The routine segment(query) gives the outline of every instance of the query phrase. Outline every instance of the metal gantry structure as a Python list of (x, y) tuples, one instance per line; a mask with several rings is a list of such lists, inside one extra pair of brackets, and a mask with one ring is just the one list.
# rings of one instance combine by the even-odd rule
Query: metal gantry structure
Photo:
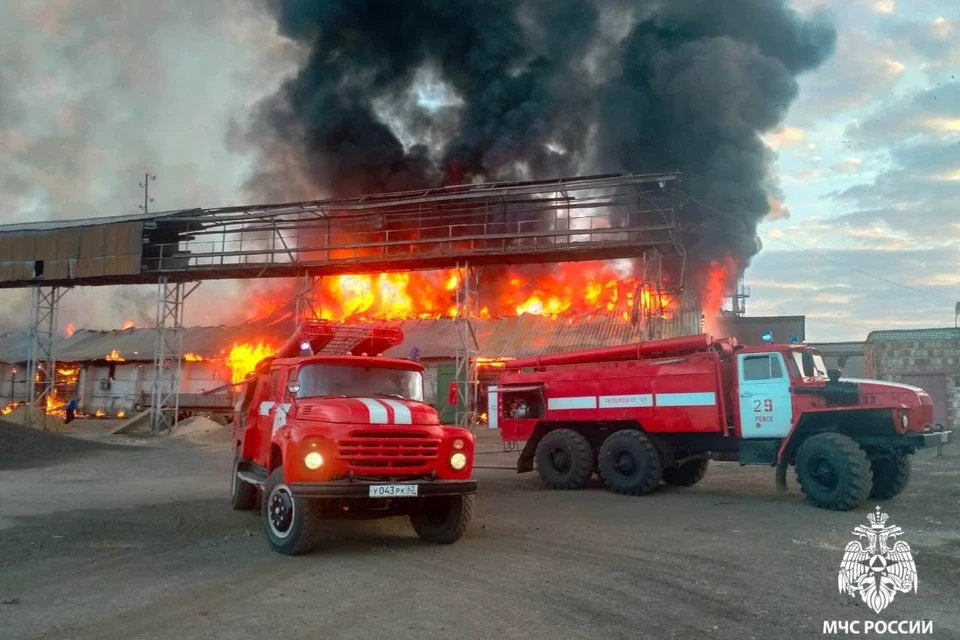
[(322, 282), (322, 276), (314, 276), (304, 272), (296, 277), (295, 286), (295, 307), (294, 330), (298, 329), (304, 321), (319, 319), (322, 307), (320, 297), (320, 286)]
[[(152, 425), (155, 431), (167, 429), (176, 421), (182, 352), (181, 335), (184, 301), (192, 290), (185, 284), (218, 279), (296, 278), (296, 322), (320, 316), (319, 285), (325, 275), (444, 269), (456, 269), (460, 276), (456, 296), (459, 348), (456, 361), (457, 383), (466, 402), (456, 421), (468, 423), (478, 389), (476, 359), (481, 349), (476, 323), (479, 318), (479, 270), (485, 266), (644, 258), (644, 264), (667, 255), (685, 260), (677, 215), (683, 204), (678, 174), (617, 174), (532, 181), (475, 184), (351, 198), (150, 213), (140, 216), (0, 226), (0, 247), (22, 243), (37, 250), (6, 262), (0, 255), (0, 288), (35, 287), (33, 324), (38, 361), (54, 362), (52, 333), (56, 331), (55, 310), (61, 287), (152, 283), (158, 286), (157, 327)], [(17, 266), (31, 260), (40, 265), (41, 274), (30, 277)], [(670, 291), (657, 282), (652, 290), (659, 300)], [(103, 246), (100, 255), (88, 246)], [(52, 248), (68, 247), (67, 253)]]
[(457, 426), (469, 428), (475, 424), (474, 414), (478, 406), (479, 383), (478, 374), (478, 358), (481, 352), (476, 322), (480, 317), (480, 286), (481, 268), (472, 267), (467, 261), (456, 266), (457, 285), (456, 290), (456, 312), (455, 319), (458, 338), (455, 360), (455, 381), (458, 393), (455, 415), (455, 422)]
[(182, 338), (184, 303), (191, 293), (196, 290), (200, 283), (171, 282), (165, 277), (161, 277), (158, 284), (157, 307), (157, 330), (154, 357), (154, 376), (152, 390), (151, 415), (151, 432), (155, 434), (165, 431), (169, 433), (178, 422), (179, 414), (179, 396), (181, 381), (183, 354)]
[(56, 386), (56, 354), (55, 349), (59, 302), (64, 292), (61, 287), (34, 287), (32, 291), (31, 318), (29, 358), (27, 367), (29, 412), (27, 418), (30, 425), (34, 420), (34, 407), (45, 406), (47, 399), (55, 396)]

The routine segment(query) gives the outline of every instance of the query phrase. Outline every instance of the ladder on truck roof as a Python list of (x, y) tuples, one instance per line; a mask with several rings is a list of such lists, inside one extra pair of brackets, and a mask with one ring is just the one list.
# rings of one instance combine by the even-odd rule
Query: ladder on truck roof
[(396, 327), (385, 327), (365, 324), (351, 325), (322, 321), (304, 322), (299, 331), (301, 339), (310, 341), (316, 355), (344, 355), (353, 353), (360, 347), (365, 347), (368, 354), (374, 356), (384, 349), (400, 344), (404, 338), (402, 330)]

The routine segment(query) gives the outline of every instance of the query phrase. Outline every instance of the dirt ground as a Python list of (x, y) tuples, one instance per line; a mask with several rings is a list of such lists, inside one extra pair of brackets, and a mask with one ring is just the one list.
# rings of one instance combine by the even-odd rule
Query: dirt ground
[(103, 444), (25, 468), (0, 467), (0, 638), (395, 638), (583, 639), (588, 638), (821, 638), (823, 620), (933, 620), (935, 637), (960, 639), (960, 446), (948, 447), (940, 460), (929, 451), (915, 461), (913, 483), (903, 495), (882, 505), (914, 550), (919, 579), (918, 594), (902, 594), (879, 616), (837, 589), (837, 571), (845, 546), (874, 504), (848, 514), (808, 507), (793, 482), (788, 495), (774, 493), (772, 470), (713, 463), (703, 483), (689, 489), (665, 489), (645, 498), (620, 497), (595, 486), (579, 492), (547, 492), (533, 474), (519, 476), (505, 468), (515, 459), (485, 434), (476, 474), (481, 486), (473, 528), (457, 545), (436, 547), (419, 542), (405, 519), (329, 524), (323, 544), (309, 556), (287, 558), (267, 550), (257, 514), (232, 512), (228, 504), (229, 449), (222, 442), (106, 435), (110, 424), (73, 425), (85, 439)]

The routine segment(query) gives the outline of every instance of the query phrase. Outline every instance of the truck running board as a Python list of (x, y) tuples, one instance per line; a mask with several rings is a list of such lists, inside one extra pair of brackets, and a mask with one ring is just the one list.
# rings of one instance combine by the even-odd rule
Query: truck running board
[(780, 439), (752, 439), (750, 440), (742, 440), (739, 445), (739, 463), (742, 465), (754, 465), (775, 466), (777, 463), (777, 456), (782, 440)]
[(258, 486), (259, 488), (263, 488), (267, 479), (266, 469), (254, 463), (243, 461), (238, 466), (237, 477), (244, 482)]

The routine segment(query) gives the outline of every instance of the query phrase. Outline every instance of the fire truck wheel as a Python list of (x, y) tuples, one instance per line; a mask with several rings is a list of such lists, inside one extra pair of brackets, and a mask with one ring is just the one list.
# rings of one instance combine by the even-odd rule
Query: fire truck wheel
[(848, 436), (836, 433), (823, 433), (810, 437), (801, 444), (798, 452), (796, 465), (798, 482), (807, 498), (818, 507), (841, 511), (851, 510), (862, 504), (871, 493), (873, 476), (867, 455), (857, 442)]
[(319, 510), (306, 499), (293, 497), (290, 487), (284, 483), (283, 467), (279, 467), (270, 474), (264, 487), (261, 511), (263, 525), (268, 544), (274, 551), (286, 555), (298, 555), (310, 551), (315, 544), (319, 527)]
[(607, 487), (619, 494), (634, 495), (642, 495), (654, 491), (659, 485), (663, 475), (663, 466), (661, 454), (650, 438), (643, 432), (629, 429), (615, 432), (606, 438), (600, 448), (599, 467), (603, 479)]
[(875, 458), (871, 460), (871, 464), (873, 475), (873, 486), (870, 494), (870, 498), (883, 500), (892, 498), (900, 494), (908, 485), (911, 474), (911, 461), (908, 455), (902, 454), (891, 458)]
[(538, 444), (535, 454), (536, 467), (541, 478), (551, 489), (582, 489), (589, 481), (594, 470), (595, 457), (589, 443), (583, 435), (570, 429), (559, 429), (546, 433)]
[(454, 496), (425, 499), (419, 511), (413, 513), (410, 517), (413, 528), (417, 534), (422, 540), (437, 544), (451, 544), (460, 539), (467, 529), (472, 518), (472, 513), (474, 502), (474, 495)]
[(705, 459), (689, 460), (677, 467), (669, 467), (664, 469), (663, 474), (663, 479), (665, 483), (669, 485), (687, 487), (695, 485), (704, 477), (708, 467), (709, 460)]
[(249, 483), (240, 480), (238, 476), (238, 468), (241, 460), (239, 447), (236, 448), (232, 470), (231, 487), (231, 502), (233, 510), (252, 510), (257, 507), (258, 491), (257, 487)]

